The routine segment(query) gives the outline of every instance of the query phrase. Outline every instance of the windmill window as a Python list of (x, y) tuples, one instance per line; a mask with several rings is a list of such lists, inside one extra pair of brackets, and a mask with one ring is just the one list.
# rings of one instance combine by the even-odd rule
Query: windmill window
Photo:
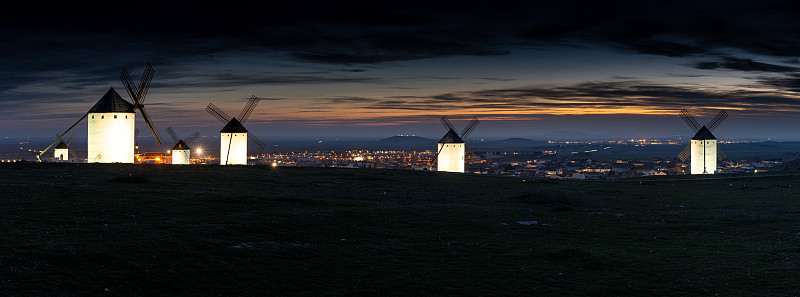
[(114, 115), (115, 120), (117, 117), (117, 115)]
[(104, 119), (104, 116), (101, 115), (101, 119)]
[(126, 114), (125, 116), (126, 120), (128, 117)]
[(94, 115), (92, 115), (92, 119), (94, 119)]

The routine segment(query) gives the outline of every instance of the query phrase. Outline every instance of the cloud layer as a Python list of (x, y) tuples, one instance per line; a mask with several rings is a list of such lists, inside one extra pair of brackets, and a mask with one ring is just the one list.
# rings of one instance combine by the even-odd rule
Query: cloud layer
[[(800, 86), (800, 13), (790, 1), (726, 2), (671, 1), (663, 4), (644, 1), (560, 1), (552, 3), (463, 1), (456, 4), (408, 1), (306, 3), (287, 1), (237, 6), (188, 8), (181, 4), (162, 3), (154, 7), (113, 10), (99, 13), (70, 4), (47, 11), (31, 8), (5, 8), (0, 19), (0, 66), (0, 114), (8, 119), (31, 119), (47, 113), (41, 102), (63, 106), (58, 112), (86, 109), (72, 104), (96, 100), (98, 93), (117, 84), (121, 66), (138, 67), (150, 60), (160, 72), (153, 85), (166, 96), (232, 93), (238, 99), (257, 86), (280, 86), (282, 94), (258, 94), (281, 99), (281, 108), (295, 112), (284, 122), (303, 122), (302, 114), (314, 115), (305, 123), (366, 125), (370, 123), (399, 123), (430, 118), (434, 114), (480, 115), (498, 120), (533, 120), (546, 116), (577, 114), (635, 114), (668, 115), (681, 108), (738, 110), (740, 115), (797, 117)], [(439, 67), (463, 67), (464, 57), (505, 58), (526, 50), (545, 50), (555, 48), (604, 48), (621, 54), (663, 58), (683, 66), (687, 72), (671, 75), (650, 68), (652, 75), (626, 76), (616, 73), (615, 65), (609, 65), (604, 79), (538, 84), (523, 73), (484, 73), (471, 78), (485, 84), (479, 88), (463, 77), (438, 76), (419, 66), (432, 59), (452, 59)], [(721, 86), (688, 79), (715, 77), (734, 77), (746, 83)], [(420, 68), (389, 75), (380, 71), (385, 67), (406, 63)], [(330, 110), (363, 112), (349, 118), (315, 117)], [(360, 92), (352, 86), (381, 85), (387, 92)], [(563, 57), (580, 67), (585, 56)], [(463, 84), (440, 92), (437, 86)], [(163, 103), (179, 109), (184, 107), (177, 101)]]

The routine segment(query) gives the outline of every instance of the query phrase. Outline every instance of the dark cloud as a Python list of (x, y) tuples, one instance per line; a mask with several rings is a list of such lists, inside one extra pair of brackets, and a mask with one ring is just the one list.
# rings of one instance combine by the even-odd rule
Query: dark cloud
[(332, 76), (312, 76), (290, 75), (279, 76), (275, 75), (256, 73), (248, 74), (218, 73), (192, 76), (190, 81), (180, 80), (169, 80), (156, 82), (154, 78), (152, 85), (153, 88), (162, 88), (167, 92), (180, 92), (205, 91), (209, 88), (227, 88), (257, 85), (280, 85), (303, 84), (356, 83), (373, 83), (381, 81), (381, 79), (372, 77), (354, 77)]
[(333, 98), (329, 98), (325, 99), (325, 101), (329, 101), (331, 103), (356, 103), (375, 102), (380, 100), (372, 98), (356, 97), (335, 97)]
[(767, 63), (757, 62), (751, 59), (746, 59), (730, 57), (724, 57), (722, 61), (716, 62), (702, 62), (695, 64), (695, 67), (699, 69), (709, 70), (714, 69), (722, 69), (744, 71), (773, 72), (777, 73), (794, 72), (800, 70), (800, 68)]
[[(328, 3), (270, 3), (240, 7), (191, 8), (175, 4), (160, 4), (158, 8), (123, 10), (94, 14), (72, 8), (59, 13), (43, 13), (38, 10), (7, 10), (1, 23), (4, 28), (0, 32), (16, 41), (0, 46), (0, 52), (24, 58), (42, 57), (42, 52), (76, 55), (101, 51), (148, 52), (165, 59), (186, 55), (209, 55), (233, 49), (260, 49), (283, 50), (300, 59), (330, 63), (370, 63), (458, 55), (502, 55), (515, 45), (530, 42), (536, 43), (575, 40), (585, 42), (606, 42), (641, 53), (677, 57), (704, 53), (714, 48), (732, 47), (767, 55), (794, 56), (800, 51), (800, 13), (787, 1), (765, 1), (747, 4), (685, 1), (655, 4), (638, 1), (619, 1), (599, 3), (584, 1), (561, 1), (557, 3), (509, 3), (461, 2), (457, 5), (396, 1), (373, 3), (359, 1)], [(85, 60), (63, 59), (36, 63), (35, 67), (75, 67)]]
[[(724, 5), (712, 1), (700, 2), (687, 0), (656, 4), (645, 1), (624, 1), (602, 2), (581, 1), (488, 3), (481, 1), (467, 1), (454, 4), (413, 1), (350, 1), (313, 4), (287, 1), (226, 7), (188, 7), (178, 4), (160, 3), (157, 8), (136, 8), (106, 11), (99, 14), (77, 7), (67, 6), (44, 12), (39, 9), (6, 8), (0, 21), (0, 35), (6, 42), (0, 44), (1, 79), (15, 78), (15, 70), (48, 71), (84, 68), (99, 74), (109, 68), (140, 64), (147, 61), (169, 64), (233, 52), (281, 52), (302, 61), (348, 65), (377, 63), (462, 55), (471, 56), (506, 55), (519, 46), (550, 44), (605, 44), (639, 53), (675, 57), (682, 57), (709, 53), (719, 49), (732, 48), (763, 55), (793, 57), (800, 53), (800, 13), (790, 1), (729, 2)], [(731, 69), (780, 72), (790, 71), (784, 66), (762, 63), (744, 59), (728, 58), (721, 61), (698, 63), (696, 67), (704, 69)], [(364, 71), (356, 68), (345, 71)]]
[(775, 77), (760, 77), (757, 81), (761, 84), (770, 87), (776, 87), (782, 90), (791, 92), (800, 93), (800, 74), (794, 73), (783, 76)]

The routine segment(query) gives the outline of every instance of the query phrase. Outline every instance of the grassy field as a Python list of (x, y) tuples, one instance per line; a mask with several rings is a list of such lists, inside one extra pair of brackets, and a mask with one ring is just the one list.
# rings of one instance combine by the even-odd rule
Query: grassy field
[(673, 177), (601, 182), (525, 180), (514, 178), (402, 171), (322, 168), (277, 168), (253, 166), (176, 166), (8, 163), (0, 165), (0, 291), (2, 296), (354, 296), (467, 296), (706, 295), (800, 295), (800, 176), (792, 175), (707, 179)]

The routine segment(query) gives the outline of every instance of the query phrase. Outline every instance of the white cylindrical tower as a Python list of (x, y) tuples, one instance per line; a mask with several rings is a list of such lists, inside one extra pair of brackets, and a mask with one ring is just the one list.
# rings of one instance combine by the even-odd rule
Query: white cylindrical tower
[(124, 100), (112, 87), (97, 103), (88, 113), (88, 151), (87, 162), (106, 163), (134, 163), (134, 145), (135, 115), (133, 105)]
[(717, 168), (717, 140), (704, 125), (691, 140), (691, 159), (690, 168), (691, 174), (714, 174)]
[(456, 132), (451, 129), (438, 143), (437, 150), (438, 154), (437, 159), (437, 171), (450, 172), (456, 172), (463, 173), (465, 168), (465, 142), (460, 138)]
[(220, 165), (247, 165), (247, 134), (248, 132), (240, 122), (236, 118), (232, 118), (229, 122), (221, 131), (220, 140), (221, 148)]
[(67, 145), (62, 141), (54, 148), (54, 160), (59, 161), (69, 161), (69, 149)]
[(184, 164), (182, 165), (190, 164), (190, 149), (182, 139), (171, 149), (172, 153), (172, 164)]

